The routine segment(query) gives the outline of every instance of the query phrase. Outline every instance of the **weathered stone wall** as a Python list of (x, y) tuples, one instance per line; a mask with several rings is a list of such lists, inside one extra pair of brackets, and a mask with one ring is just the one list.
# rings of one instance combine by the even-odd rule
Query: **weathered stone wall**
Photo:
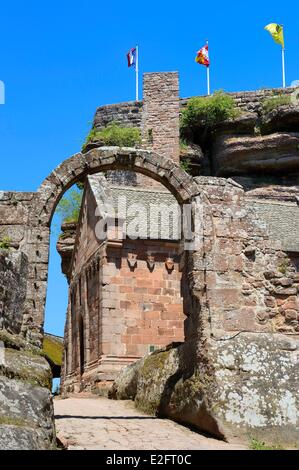
[(4, 329), (13, 334), (19, 334), (22, 328), (24, 308), (24, 304), (26, 299), (28, 269), (28, 261), (26, 256), (21, 252), (17, 252), (11, 253), (7, 250), (0, 250), (0, 330)]
[[(128, 102), (103, 106), (98, 107), (94, 119), (94, 126), (100, 129), (104, 128), (109, 122), (116, 121), (125, 127), (141, 127), (142, 123), (142, 119), (143, 101), (137, 102)], [(261, 113), (262, 101), (273, 96), (283, 94), (289, 95), (295, 90), (292, 88), (277, 88), (275, 89), (264, 89), (257, 91), (248, 91), (232, 93), (229, 93), (234, 99), (238, 107), (245, 112)], [(180, 109), (184, 108), (190, 98), (180, 99)]]
[(281, 241), (270, 240), (266, 225), (254, 208), (247, 205), (243, 189), (232, 185), (226, 179), (200, 177), (196, 179), (198, 185), (202, 187), (213, 215), (210, 224), (205, 224), (204, 228), (205, 242), (202, 250), (195, 254), (195, 267), (198, 271), (198, 277), (197, 282), (207, 286), (207, 297), (209, 322), (216, 336), (218, 330), (226, 331), (279, 332), (294, 333), (298, 331), (299, 309), (298, 296), (299, 278), (295, 266), (291, 263), (287, 254), (283, 252)]
[(9, 237), (12, 247), (19, 248), (21, 244), (25, 242), (26, 228), (28, 221), (28, 216), (34, 200), (36, 193), (30, 192), (18, 192), (0, 191), (0, 240), (5, 237)]
[(143, 92), (142, 131), (143, 143), (145, 147), (153, 150), (163, 156), (170, 159), (175, 163), (179, 163), (180, 154), (179, 137), (179, 84), (178, 73), (152, 73), (150, 74), (144, 74)]
[(102, 106), (98, 108), (95, 115), (93, 126), (100, 130), (106, 127), (108, 123), (114, 122), (118, 122), (124, 127), (141, 127), (142, 115), (141, 117), (142, 109), (142, 101), (137, 102), (129, 102), (116, 104), (112, 105)]
[(270, 240), (279, 241), (282, 243), (282, 249), (287, 252), (299, 252), (299, 239), (298, 235), (299, 219), (299, 206), (297, 202), (269, 201), (254, 200), (255, 199), (248, 200), (248, 205), (254, 208), (259, 217), (267, 226)]

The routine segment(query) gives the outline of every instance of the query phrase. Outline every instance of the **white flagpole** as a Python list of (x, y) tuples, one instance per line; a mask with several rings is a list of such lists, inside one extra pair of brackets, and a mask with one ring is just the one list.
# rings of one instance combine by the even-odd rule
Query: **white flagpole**
[(136, 45), (136, 65), (135, 69), (136, 73), (136, 101), (140, 100), (139, 99), (139, 47), (140, 46)]
[(282, 47), (282, 72), (283, 84), (283, 88), (286, 88), (286, 83), (285, 66), (285, 49), (286, 48)]
[[(210, 65), (209, 65), (205, 68), (207, 68), (207, 93), (209, 97), (210, 95)], [(208, 39), (206, 42), (207, 47), (209, 44)]]

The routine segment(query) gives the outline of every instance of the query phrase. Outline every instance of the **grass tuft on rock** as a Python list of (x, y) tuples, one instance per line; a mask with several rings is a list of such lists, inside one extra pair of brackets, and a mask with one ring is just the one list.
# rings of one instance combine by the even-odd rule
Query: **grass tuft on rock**
[(264, 100), (262, 104), (262, 109), (265, 114), (267, 114), (281, 106), (286, 106), (291, 104), (291, 97), (289, 96), (280, 94), (274, 97), (270, 98)]
[(253, 438), (252, 440), (251, 438), (250, 449), (253, 450), (263, 450), (261, 451), (270, 450), (285, 450), (279, 445), (268, 445), (264, 442)]
[(122, 127), (115, 121), (108, 124), (104, 129), (100, 130), (92, 128), (85, 141), (81, 150), (84, 151), (89, 143), (92, 143), (98, 141), (102, 142), (102, 144), (107, 146), (130, 147), (134, 147), (141, 143), (141, 133), (139, 128), (131, 127)]

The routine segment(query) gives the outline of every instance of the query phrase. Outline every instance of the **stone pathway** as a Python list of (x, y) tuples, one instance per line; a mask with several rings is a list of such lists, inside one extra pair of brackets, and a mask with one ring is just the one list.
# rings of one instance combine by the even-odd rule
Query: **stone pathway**
[(180, 425), (169, 420), (155, 418), (137, 411), (131, 401), (116, 401), (101, 397), (97, 398), (77, 398), (54, 399), (57, 435), (63, 443), (67, 443), (69, 449), (108, 450), (226, 450), (246, 449), (242, 446), (228, 444), (192, 431)]

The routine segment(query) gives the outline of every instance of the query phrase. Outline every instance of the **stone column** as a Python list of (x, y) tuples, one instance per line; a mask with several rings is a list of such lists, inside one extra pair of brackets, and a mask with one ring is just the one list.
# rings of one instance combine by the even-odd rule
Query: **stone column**
[(143, 79), (143, 103), (142, 126), (142, 140), (145, 147), (153, 150), (159, 154), (173, 160), (175, 163), (179, 164), (180, 153), (179, 140), (179, 78), (177, 72), (170, 72), (166, 73), (145, 73)]

